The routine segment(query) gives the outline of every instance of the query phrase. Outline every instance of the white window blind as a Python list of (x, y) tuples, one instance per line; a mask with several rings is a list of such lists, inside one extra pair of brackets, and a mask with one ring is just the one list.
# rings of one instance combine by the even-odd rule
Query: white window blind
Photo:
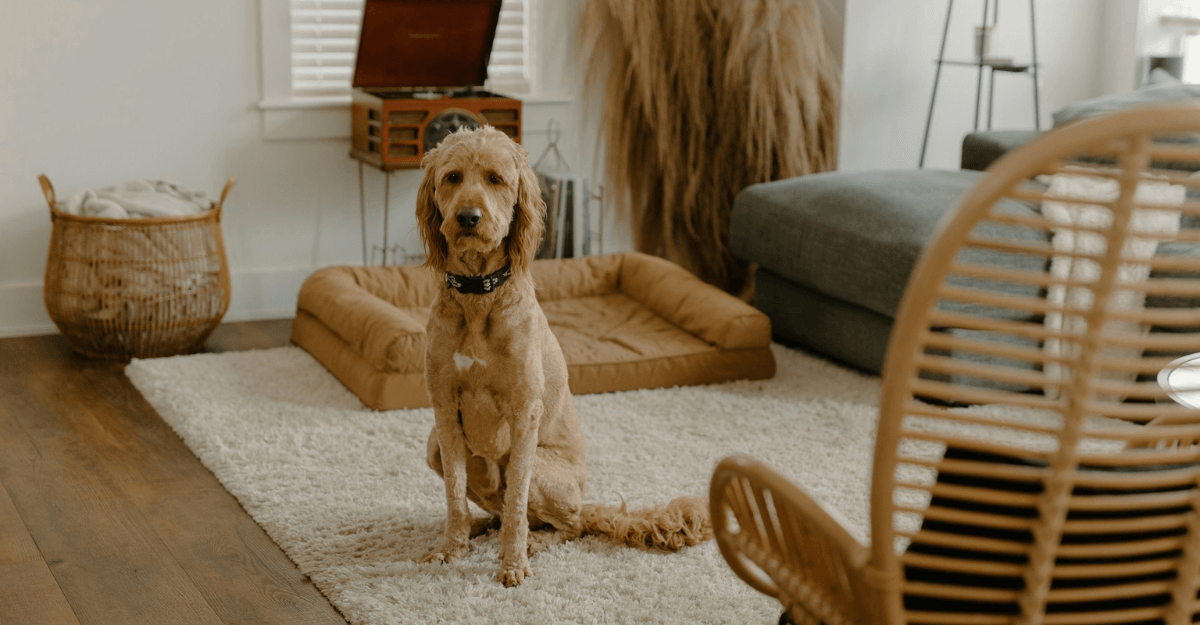
[(530, 51), (530, 8), (528, 0), (503, 0), (499, 21), (488, 66), (489, 86), (494, 89), (506, 89), (524, 92), (529, 90), (531, 86), (529, 66), (528, 62), (532, 55)]
[(343, 95), (349, 94), (354, 67), (364, 0), (291, 0), (292, 84), (293, 96), (298, 98)]
[[(292, 92), (294, 98), (323, 98), (349, 96), (354, 68), (364, 0), (290, 0)], [(526, 93), (531, 87), (529, 62), (530, 56), (530, 0), (503, 0), (499, 22), (488, 67), (489, 88)]]

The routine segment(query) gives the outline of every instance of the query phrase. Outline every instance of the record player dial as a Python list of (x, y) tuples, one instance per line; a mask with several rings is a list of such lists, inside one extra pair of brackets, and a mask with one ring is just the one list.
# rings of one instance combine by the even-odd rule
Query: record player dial
[(432, 150), (448, 135), (461, 129), (478, 129), (483, 125), (474, 114), (467, 110), (459, 108), (448, 108), (439, 113), (428, 124), (425, 129), (424, 152), (427, 153)]

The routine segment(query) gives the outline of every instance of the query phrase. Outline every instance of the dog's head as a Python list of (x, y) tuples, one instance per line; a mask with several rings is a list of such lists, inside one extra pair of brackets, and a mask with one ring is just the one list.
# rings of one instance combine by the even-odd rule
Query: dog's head
[(416, 216), (427, 255), (426, 265), (445, 272), (450, 261), (504, 254), (515, 272), (525, 271), (535, 255), (543, 234), (546, 209), (535, 174), (527, 162), (525, 150), (502, 132), (488, 126), (475, 130), (461, 130), (448, 136), (421, 160), (424, 175), (417, 197)]

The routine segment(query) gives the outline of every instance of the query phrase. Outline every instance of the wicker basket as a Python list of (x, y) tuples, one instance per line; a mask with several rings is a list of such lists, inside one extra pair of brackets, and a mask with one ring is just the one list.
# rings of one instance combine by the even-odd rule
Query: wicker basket
[(236, 179), (230, 178), (212, 209), (195, 215), (138, 219), (114, 219), (75, 215), (60, 210), (50, 181), (43, 175), (38, 177), (49, 205), (53, 225), (44, 286), (44, 301), (49, 315), (74, 350), (92, 358), (124, 360), (174, 355), (200, 350), (227, 310), (230, 299), (230, 278), (220, 226), (221, 208)]

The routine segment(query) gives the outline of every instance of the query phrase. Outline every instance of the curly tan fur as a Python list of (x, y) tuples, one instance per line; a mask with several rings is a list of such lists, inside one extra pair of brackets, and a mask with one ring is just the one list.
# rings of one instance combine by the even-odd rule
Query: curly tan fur
[(610, 505), (584, 504), (581, 513), (582, 522), (587, 529), (585, 533), (606, 536), (629, 545), (660, 551), (676, 551), (688, 546), (693, 546), (713, 538), (712, 528), (709, 522), (707, 500), (695, 497), (679, 497), (665, 505), (629, 511), (624, 501), (620, 506)]
[[(633, 512), (581, 503), (586, 480), (584, 442), (569, 389), (566, 362), (536, 298), (529, 266), (543, 233), (546, 208), (524, 150), (501, 132), (489, 128), (453, 133), (423, 159), (424, 177), (418, 192), (416, 212), (430, 267), (438, 271), (470, 276), (488, 275), (510, 265), (512, 274), (507, 282), (488, 294), (465, 294), (449, 288), (440, 291), (433, 304), (426, 333), (426, 384), (436, 421), (426, 449), (429, 466), (444, 480), (448, 513), (443, 541), (421, 560), (447, 563), (468, 552), (470, 538), (489, 524), (472, 521), (468, 500), (500, 520), (501, 564), (498, 580), (513, 587), (532, 574), (527, 556), (539, 548), (588, 533), (601, 534), (630, 544), (675, 550), (711, 537), (706, 506), (686, 497), (661, 507)], [(470, 223), (469, 215), (478, 215), (478, 223)]]
[(737, 294), (744, 290), (749, 268), (735, 259), (729, 247), (729, 216), (735, 194), (750, 184), (828, 170), (835, 167), (838, 68), (823, 38), (818, 0), (588, 0), (581, 24), (589, 92), (602, 99), (602, 133), (605, 146), (605, 172), (618, 209), (631, 220), (637, 249), (673, 260), (708, 282)]

